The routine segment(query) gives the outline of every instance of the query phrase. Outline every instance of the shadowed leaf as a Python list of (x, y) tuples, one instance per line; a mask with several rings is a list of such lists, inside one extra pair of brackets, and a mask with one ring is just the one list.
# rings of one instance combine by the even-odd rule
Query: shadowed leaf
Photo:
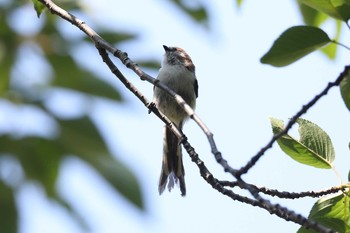
[(157, 69), (156, 70), (160, 69), (160, 65), (159, 61), (155, 60), (146, 60), (148, 61), (142, 60), (142, 61), (140, 60), (135, 62), (142, 67), (153, 69)]
[(101, 136), (88, 117), (78, 119), (70, 120), (65, 120), (60, 122), (61, 128), (61, 134), (59, 138), (59, 141), (64, 149), (68, 152), (76, 155), (88, 163), (99, 172), (99, 174), (105, 178), (113, 187), (127, 199), (141, 209), (144, 209), (141, 192), (139, 184), (133, 173), (123, 164), (111, 155)]
[[(117, 32), (101, 31), (102, 32), (98, 32), (98, 33), (103, 39), (112, 44), (128, 41), (136, 38), (134, 34), (126, 33)], [(91, 41), (89, 38), (85, 38), (86, 40)]]
[[(0, 97), (6, 96), (9, 87), (12, 69), (15, 62), (17, 50), (17, 45), (19, 37), (8, 24), (4, 23), (0, 23), (0, 80)], [(0, 19), (5, 21), (5, 16), (7, 9), (0, 8)]]
[(17, 222), (18, 216), (15, 201), (14, 192), (5, 184), (0, 180), (0, 226), (1, 232), (8, 233), (17, 233)]
[(82, 92), (82, 93), (110, 99), (116, 101), (122, 100), (120, 94), (116, 89), (106, 82), (96, 77), (89, 72), (78, 67), (77, 65), (71, 57), (67, 55), (68, 56), (53, 56), (49, 57), (50, 64), (53, 66), (55, 73), (55, 78), (52, 83), (53, 85), (66, 88), (71, 89)]
[(350, 74), (348, 73), (341, 82), (340, 85), (340, 90), (342, 98), (347, 108), (350, 110)]
[(56, 191), (55, 189), (55, 185), (58, 174), (61, 156), (62, 156), (62, 151), (55, 141), (50, 139), (32, 136), (30, 137), (19, 138), (19, 139), (4, 135), (0, 137), (0, 152), (4, 153), (8, 153), (16, 157), (20, 162), (27, 178), (37, 181), (43, 185), (46, 191), (49, 196), (53, 196)]
[(207, 22), (208, 18), (207, 12), (205, 8), (201, 6), (191, 7), (190, 7), (183, 3), (185, 2), (181, 0), (173, 0), (174, 3), (189, 16), (194, 20), (198, 22)]
[[(349, 193), (345, 194), (341, 193), (342, 194), (338, 194), (329, 196), (322, 198), (315, 203), (311, 210), (308, 218), (317, 222), (337, 232), (342, 233), (350, 232), (350, 202)], [(296, 233), (316, 233), (316, 231), (308, 229), (301, 227)]]
[(298, 60), (308, 54), (320, 48), (325, 45), (331, 41), (327, 34), (322, 30), (318, 28), (309, 26), (296, 26), (286, 30), (274, 43), (268, 52), (261, 58), (261, 62), (265, 64), (269, 64), (278, 67), (286, 66)]
[(143, 201), (140, 188), (138, 181), (133, 173), (123, 164), (116, 160), (106, 156), (106, 157), (93, 161), (95, 159), (92, 159), (91, 164), (116, 190), (132, 203), (136, 205), (138, 208), (143, 209), (144, 207)]

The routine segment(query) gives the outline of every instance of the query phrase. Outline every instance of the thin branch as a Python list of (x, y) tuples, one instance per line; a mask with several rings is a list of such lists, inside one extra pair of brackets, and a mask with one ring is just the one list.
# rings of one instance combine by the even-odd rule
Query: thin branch
[(350, 47), (349, 47), (342, 43), (334, 40), (331, 40), (331, 42), (338, 45), (343, 47), (348, 50), (350, 50)]
[(338, 86), (343, 79), (348, 75), (350, 70), (350, 66), (346, 66), (343, 71), (337, 78), (334, 82), (329, 82), (327, 86), (317, 95), (308, 103), (306, 105), (302, 106), (301, 110), (294, 115), (289, 121), (287, 125), (285, 126), (284, 130), (279, 133), (274, 135), (270, 141), (254, 156), (251, 159), (245, 166), (238, 170), (236, 174), (236, 178), (238, 178), (242, 175), (248, 172), (264, 154), (267, 150), (271, 148), (274, 143), (282, 136), (287, 133), (296, 122), (297, 119), (299, 118), (309, 110), (321, 97), (325, 96), (332, 87)]
[[(280, 191), (275, 189), (271, 189), (264, 187), (258, 187), (252, 184), (247, 184), (250, 185), (259, 192), (263, 193), (267, 195), (274, 196), (281, 198), (288, 199), (294, 199), (308, 197), (316, 198), (341, 191), (344, 191), (349, 188), (349, 185), (344, 185), (336, 187), (334, 187), (324, 190), (316, 192), (315, 191), (295, 192)], [(217, 181), (223, 186), (232, 187), (230, 188), (238, 187), (243, 188), (243, 187), (239, 182), (235, 181), (234, 182), (230, 181)]]
[(350, 31), (350, 29), (349, 21), (348, 19), (345, 23), (347, 26)]

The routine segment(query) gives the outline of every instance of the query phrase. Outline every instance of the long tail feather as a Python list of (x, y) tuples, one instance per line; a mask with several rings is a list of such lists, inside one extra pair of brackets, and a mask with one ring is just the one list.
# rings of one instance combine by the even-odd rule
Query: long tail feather
[(181, 149), (178, 138), (176, 137), (168, 127), (165, 127), (164, 139), (163, 152), (163, 157), (162, 168), (159, 183), (159, 194), (162, 194), (168, 182), (168, 188), (170, 192), (176, 182), (179, 181), (179, 183), (182, 197), (186, 195), (186, 188), (184, 176), (185, 174), (182, 159), (182, 154)]

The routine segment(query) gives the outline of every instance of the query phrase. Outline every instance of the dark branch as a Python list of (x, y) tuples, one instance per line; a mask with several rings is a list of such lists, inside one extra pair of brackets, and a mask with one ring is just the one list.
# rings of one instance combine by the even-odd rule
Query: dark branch
[[(246, 183), (251, 186), (252, 186), (252, 188), (256, 189), (257, 192), (267, 194), (265, 195), (275, 196), (280, 198), (289, 199), (294, 199), (307, 197), (311, 197), (316, 198), (341, 191), (344, 191), (350, 187), (346, 185), (345, 185), (337, 187), (333, 187), (326, 190), (319, 191), (317, 192), (313, 191), (297, 192), (299, 193), (294, 192), (280, 191), (275, 189), (271, 189), (264, 187), (258, 187), (252, 184), (251, 184)], [(223, 186), (234, 188), (235, 187), (244, 188), (239, 182), (235, 181), (236, 182), (228, 181), (217, 181)]]

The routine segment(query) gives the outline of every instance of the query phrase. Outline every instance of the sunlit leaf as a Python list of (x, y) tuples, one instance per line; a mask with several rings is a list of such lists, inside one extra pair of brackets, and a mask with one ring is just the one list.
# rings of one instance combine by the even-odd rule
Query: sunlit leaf
[[(302, 0), (298, 0), (299, 8), (304, 20), (305, 24), (318, 27), (322, 25), (327, 19), (331, 19), (329, 16), (306, 5), (302, 3)], [(329, 59), (335, 59), (338, 46), (334, 43), (330, 43), (321, 49), (321, 52), (326, 55)], [(342, 25), (343, 25), (341, 21), (332, 19), (332, 24), (334, 25), (335, 29), (335, 36), (333, 37), (335, 41), (339, 41)]]
[[(331, 43), (325, 46), (326, 47), (321, 48), (321, 52), (326, 55), (329, 59), (335, 59), (338, 47), (338, 45), (334, 43)], [(343, 25), (341, 21), (334, 21), (335, 28), (335, 35), (336, 36), (332, 37), (334, 41), (339, 41), (340, 38), (342, 25)]]
[(310, 26), (296, 26), (286, 30), (274, 43), (268, 52), (261, 58), (261, 62), (265, 64), (269, 64), (277, 67), (286, 66), (296, 61), (310, 53), (320, 48), (325, 45), (331, 41), (327, 34), (322, 30), (318, 28)]
[[(331, 141), (328, 135), (319, 127), (315, 124), (309, 121), (302, 119), (298, 119), (297, 122), (299, 125), (299, 131), (300, 137), (299, 141), (290, 136), (285, 134), (277, 140), (278, 143), (281, 149), (289, 156), (300, 163), (304, 164), (318, 168), (324, 168), (328, 169), (332, 168), (332, 163), (334, 159), (335, 155), (334, 149)], [(274, 135), (281, 133), (283, 131), (284, 127), (283, 121), (274, 118), (270, 118), (271, 123)]]
[(237, 7), (240, 7), (242, 5), (243, 1), (244, 0), (236, 0)]
[(337, 19), (347, 22), (350, 18), (350, 5), (346, 2), (348, 1), (338, 0), (301, 0), (302, 3), (309, 6), (334, 18)]
[(13, 190), (5, 184), (0, 180), (0, 226), (1, 232), (12, 233), (16, 233), (17, 231), (17, 225), (18, 215), (16, 207), (15, 199)]
[[(332, 229), (336, 232), (343, 233), (350, 232), (350, 202), (349, 193), (345, 194), (341, 193), (342, 194), (338, 194), (329, 196), (322, 198), (315, 203), (311, 210), (308, 218), (317, 222), (328, 228)], [(298, 233), (315, 233), (316, 231), (308, 229), (303, 227), (298, 230)]]
[(347, 108), (350, 110), (350, 74), (348, 73), (341, 82), (340, 85), (340, 90), (342, 98)]
[(335, 153), (333, 145), (331, 140), (327, 133), (317, 125), (314, 123), (304, 119), (300, 118), (296, 121), (299, 125), (299, 131), (300, 137), (299, 141), (304, 145), (320, 156), (328, 162), (331, 163), (333, 162), (335, 157)]
[(329, 18), (329, 16), (306, 5), (302, 3), (302, 0), (298, 0), (299, 9), (301, 14), (302, 14), (303, 20), (305, 23), (306, 24), (310, 26), (314, 26), (318, 27), (323, 23)]

